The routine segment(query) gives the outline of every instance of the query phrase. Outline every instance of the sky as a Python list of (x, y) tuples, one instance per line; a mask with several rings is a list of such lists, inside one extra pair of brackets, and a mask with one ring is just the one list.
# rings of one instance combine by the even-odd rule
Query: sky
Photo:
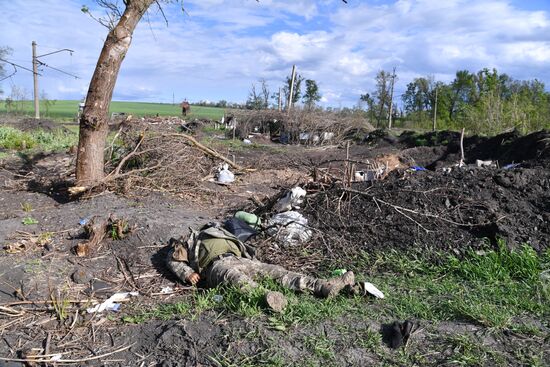
[[(379, 70), (397, 70), (396, 101), (413, 78), (430, 75), (443, 82), (451, 82), (457, 70), (477, 71), (487, 66), (521, 80), (538, 78), (550, 87), (550, 0), (348, 0), (347, 4), (337, 0), (183, 0), (184, 12), (180, 3), (162, 6), (168, 21), (168, 26), (154, 5), (137, 27), (129, 50), (121, 68), (112, 100), (173, 103), (186, 99), (192, 102), (201, 100), (245, 102), (252, 84), (264, 78), (273, 92), (277, 91), (295, 64), (303, 78), (317, 80), (324, 106), (340, 107), (356, 105), (360, 94), (374, 91), (374, 77)], [(38, 56), (68, 47), (74, 53), (62, 52), (39, 58), (46, 64), (79, 77), (75, 78), (47, 67), (40, 68), (39, 87), (50, 99), (82, 99), (85, 95), (108, 30), (80, 10), (86, 4), (96, 17), (102, 16), (103, 10), (90, 0), (0, 0), (4, 15), (0, 27), (0, 47), (8, 46), (14, 49), (8, 60), (31, 69), (31, 42), (36, 40)], [(0, 82), (7, 96), (13, 85), (23, 89), (32, 98), (32, 73), (19, 69), (12, 77)], [(9, 74), (14, 70), (10, 67), (5, 67)]]

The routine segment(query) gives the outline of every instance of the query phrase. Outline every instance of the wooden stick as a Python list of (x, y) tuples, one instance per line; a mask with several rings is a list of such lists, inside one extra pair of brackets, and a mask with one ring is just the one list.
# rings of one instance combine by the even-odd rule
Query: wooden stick
[(68, 364), (80, 363), (103, 358), (126, 350), (132, 347), (136, 343), (132, 343), (132, 344), (104, 354), (96, 356), (79, 359), (60, 359), (58, 360), (44, 359), (43, 356), (35, 356), (37, 357), (41, 357), (43, 358), (21, 359), (0, 357), (0, 360), (6, 361), (23, 362), (45, 363)]
[(169, 136), (174, 136), (183, 138), (189, 141), (198, 148), (204, 152), (210, 155), (223, 161), (236, 170), (241, 171), (246, 170), (241, 166), (235, 163), (229, 159), (212, 149), (205, 146), (199, 142), (193, 137), (189, 135), (182, 133), (176, 133), (174, 134), (169, 134)]

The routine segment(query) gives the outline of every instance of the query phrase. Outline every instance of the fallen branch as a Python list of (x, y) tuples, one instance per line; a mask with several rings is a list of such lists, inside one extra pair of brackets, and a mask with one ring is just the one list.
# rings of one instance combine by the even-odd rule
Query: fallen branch
[(205, 146), (199, 142), (193, 137), (189, 135), (182, 133), (178, 133), (176, 134), (169, 134), (169, 136), (181, 137), (189, 141), (198, 148), (204, 152), (210, 155), (223, 161), (229, 165), (236, 170), (241, 171), (246, 170), (241, 166), (212, 149)]
[[(132, 344), (104, 354), (85, 358), (79, 359), (45, 359), (43, 355), (41, 356), (37, 355), (36, 358), (32, 358), (22, 359), (1, 357), (0, 356), (0, 360), (5, 361), (21, 362), (30, 363), (44, 363), (67, 364), (73, 364), (86, 362), (103, 358), (126, 350), (132, 347), (136, 343), (132, 343)], [(55, 354), (49, 355), (54, 356)]]
[[(372, 198), (376, 201), (391, 207), (402, 214), (404, 214), (399, 211), (404, 211), (418, 215), (432, 218), (439, 219), (443, 221), (457, 226), (468, 227), (474, 227), (488, 225), (494, 222), (488, 222), (472, 224), (466, 223), (460, 223), (440, 216), (435, 214), (427, 213), (423, 213), (407, 208), (395, 205), (385, 201), (377, 198), (374, 196), (358, 190), (344, 188), (341, 190), (348, 192), (357, 194), (365, 196)], [(500, 217), (496, 222), (501, 220), (505, 217)], [(425, 231), (426, 229), (421, 226)]]

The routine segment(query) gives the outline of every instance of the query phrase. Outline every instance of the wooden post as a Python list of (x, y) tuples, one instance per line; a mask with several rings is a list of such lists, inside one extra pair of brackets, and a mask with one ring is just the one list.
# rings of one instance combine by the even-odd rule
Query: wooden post
[(388, 129), (391, 130), (392, 126), (393, 105), (393, 96), (394, 88), (395, 74), (396, 68), (394, 67), (393, 69), (391, 85), (390, 90), (390, 97), (389, 116)]
[(289, 113), (292, 106), (293, 95), (295, 78), (296, 71), (296, 67), (297, 66), (293, 65), (291, 77), (291, 83), (290, 87), (289, 96), (287, 107), (287, 111), (288, 109)]
[(345, 173), (344, 178), (343, 183), (344, 181), (344, 187), (346, 187), (347, 186), (350, 179), (351, 174), (349, 156), (350, 142), (348, 141), (346, 145), (346, 154)]
[(437, 110), (438, 92), (437, 86), (436, 85), (435, 96), (435, 103), (434, 107), (433, 122), (432, 130), (435, 131), (436, 131), (436, 126)]
[(462, 167), (464, 164), (464, 160), (465, 160), (463, 142), (464, 138), (465, 128), (462, 128), (460, 140), (460, 141), (461, 159), (459, 163), (459, 167)]

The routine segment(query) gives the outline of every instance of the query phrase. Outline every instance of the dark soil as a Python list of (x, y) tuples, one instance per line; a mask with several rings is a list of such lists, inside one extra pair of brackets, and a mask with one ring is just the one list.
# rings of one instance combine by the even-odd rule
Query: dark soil
[[(437, 173), (429, 170), (423, 171), (395, 170), (386, 179), (369, 183), (355, 183), (349, 189), (337, 184), (308, 197), (305, 212), (310, 221), (310, 225), (318, 230), (335, 249), (353, 258), (358, 252), (375, 250), (382, 251), (388, 248), (411, 249), (429, 249), (441, 252), (451, 251), (458, 254), (490, 246), (495, 247), (501, 238), (511, 248), (527, 244), (537, 251), (543, 251), (549, 247), (550, 229), (550, 164), (550, 135), (546, 130), (519, 138), (515, 133), (504, 134), (491, 138), (469, 138), (466, 153), (468, 166), (460, 168), (453, 165), (458, 161), (454, 146), (419, 147), (407, 149), (401, 152), (401, 157), (430, 168), (438, 167)], [(480, 168), (473, 164), (476, 159), (493, 159), (502, 164), (521, 163), (519, 167), (507, 169), (485, 167)], [(445, 173), (438, 169), (445, 166), (451, 168), (451, 173)]]
[(430, 171), (418, 172), (394, 172), (387, 179), (370, 184), (353, 184), (350, 190), (335, 187), (309, 198), (305, 210), (312, 226), (331, 238), (335, 244), (340, 244), (350, 255), (359, 251), (383, 250), (390, 248), (408, 249), (423, 248), (446, 252), (451, 251), (462, 253), (469, 249), (487, 248), (488, 243), (495, 246), (498, 239), (502, 239), (513, 248), (528, 243), (539, 252), (547, 248), (550, 235), (550, 213), (548, 209), (550, 182), (550, 170), (529, 168), (508, 170), (467, 167), (463, 169), (456, 169), (447, 175)]
[(24, 119), (4, 117), (2, 123), (12, 126), (20, 130), (24, 131), (41, 130), (48, 131), (52, 131), (60, 128), (60, 125), (49, 119), (44, 119), (24, 118)]

